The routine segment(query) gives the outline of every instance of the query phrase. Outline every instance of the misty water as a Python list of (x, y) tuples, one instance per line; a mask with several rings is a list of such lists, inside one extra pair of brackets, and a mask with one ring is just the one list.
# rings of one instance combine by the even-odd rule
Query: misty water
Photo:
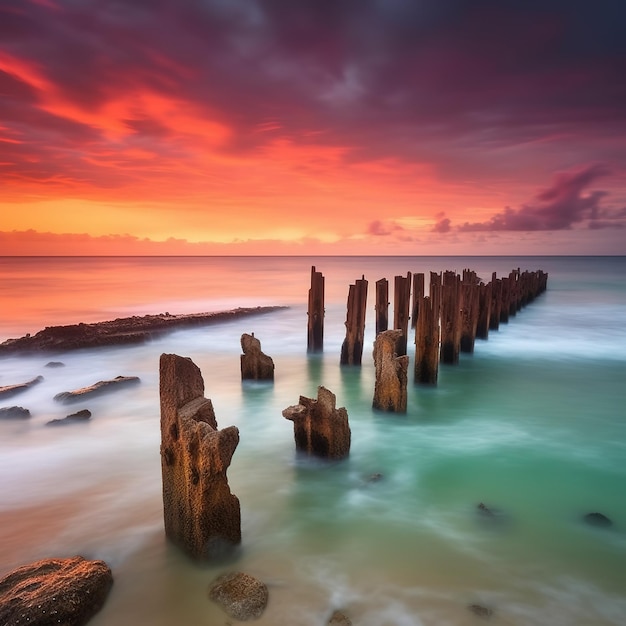
[[(266, 582), (271, 599), (258, 624), (324, 625), (334, 609), (341, 609), (359, 626), (471, 625), (481, 621), (467, 607), (476, 603), (494, 610), (489, 623), (507, 625), (622, 625), (626, 611), (626, 258), (602, 257), (297, 257), (289, 258), (0, 258), (1, 340), (35, 332), (48, 325), (104, 320), (130, 315), (211, 311), (243, 306), (286, 305), (288, 310), (172, 333), (144, 345), (0, 358), (0, 387), (44, 376), (43, 382), (16, 396), (0, 399), (0, 407), (18, 405), (30, 409), (31, 419), (0, 421), (0, 575), (40, 558), (80, 555), (107, 561), (116, 580), (104, 608), (89, 624), (170, 626), (174, 624), (226, 625), (230, 618), (206, 597), (209, 583), (223, 571), (242, 570)], [(440, 367), (437, 387), (409, 386), (406, 416), (372, 411), (375, 280), (389, 278), (392, 304), (394, 275), (469, 268), (487, 280), (516, 268), (548, 271), (548, 290), (453, 365)], [(158, 362), (162, 352), (191, 357), (200, 368), (220, 427), (236, 425), (241, 439), (228, 472), (230, 488), (241, 501), (243, 542), (232, 562), (195, 564), (164, 538), (161, 495)], [(292, 424), (280, 415), (302, 395), (316, 397), (319, 384), (329, 388), (348, 412), (353, 442), (348, 460), (331, 463), (302, 459), (295, 454)], [(363, 275), (370, 281), (363, 367), (340, 367), (348, 286)], [(327, 278), (324, 353), (309, 356), (306, 349), (307, 295), (312, 264)], [(253, 331), (275, 363), (275, 383), (242, 383), (239, 370), (240, 336)], [(71, 405), (55, 403), (53, 395), (120, 375), (139, 376), (141, 383)], [(94, 414), (89, 422), (51, 428), (45, 423), (86, 407)], [(614, 520), (610, 529), (585, 525), (581, 516), (597, 510)], [(476, 511), (480, 501), (499, 512), (498, 523), (490, 523)], [(64, 368), (45, 368), (48, 361), (63, 361)]]

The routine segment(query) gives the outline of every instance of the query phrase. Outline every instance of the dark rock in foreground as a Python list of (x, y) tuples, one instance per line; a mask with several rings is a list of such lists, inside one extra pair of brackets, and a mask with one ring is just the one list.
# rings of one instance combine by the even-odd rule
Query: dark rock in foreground
[(244, 354), (240, 356), (241, 364), (241, 372), (242, 380), (274, 380), (274, 371), (275, 367), (272, 358), (262, 352), (260, 341), (252, 334), (243, 333), (241, 337), (241, 346)]
[(73, 391), (63, 392), (55, 395), (54, 399), (61, 402), (71, 402), (84, 399), (86, 397), (92, 397), (105, 391), (110, 391), (126, 385), (140, 383), (139, 377), (133, 376), (118, 376), (111, 380), (100, 381), (90, 386), (78, 389)]
[(38, 376), (30, 381), (23, 383), (0, 387), (0, 397), (9, 397), (15, 395), (24, 391), (44, 380), (42, 376)]
[(6, 407), (0, 408), (0, 419), (26, 419), (31, 417), (31, 414), (29, 410), (19, 406), (13, 406), (11, 407)]
[(472, 604), (468, 606), (469, 610), (477, 616), (484, 618), (490, 618), (493, 614), (493, 610), (487, 607), (477, 604)]
[(330, 618), (328, 622), (327, 621), (328, 626), (352, 626), (352, 622), (343, 612), (339, 611), (334, 611)]
[(113, 583), (111, 570), (104, 561), (89, 561), (79, 556), (63, 559), (46, 559), (18, 568), (0, 580), (0, 625), (5, 626), (51, 626), (55, 624), (66, 626), (84, 626), (103, 606)]
[(226, 474), (239, 440), (239, 430), (233, 426), (218, 430), (211, 400), (204, 397), (204, 383), (200, 370), (191, 359), (172, 354), (162, 354), (160, 360), (161, 459), (165, 532), (167, 537), (193, 558), (201, 560), (219, 559), (229, 555), (241, 541), (241, 517), (239, 500), (230, 490)]
[(54, 419), (47, 422), (46, 425), (50, 425), (54, 426), (59, 425), (64, 425), (74, 423), (79, 423), (88, 421), (92, 417), (91, 411), (85, 409), (69, 415), (64, 418), (60, 419)]
[(72, 325), (47, 327), (34, 335), (28, 335), (15, 339), (8, 339), (0, 345), (0, 355), (28, 352), (69, 350), (113, 345), (142, 343), (147, 340), (152, 339), (178, 328), (205, 325), (255, 315), (272, 312), (286, 308), (282, 306), (239, 308), (222, 312), (173, 315), (167, 313), (156, 315), (136, 316), (108, 321), (87, 324), (83, 323)]
[(593, 512), (585, 515), (583, 519), (588, 524), (593, 526), (607, 528), (612, 526), (613, 524), (612, 520), (603, 514), (598, 512)]
[(209, 597), (223, 608), (230, 617), (241, 621), (245, 621), (259, 618), (265, 610), (268, 600), (268, 590), (265, 584), (257, 579), (245, 573), (236, 572), (222, 575), (213, 582), (209, 589)]

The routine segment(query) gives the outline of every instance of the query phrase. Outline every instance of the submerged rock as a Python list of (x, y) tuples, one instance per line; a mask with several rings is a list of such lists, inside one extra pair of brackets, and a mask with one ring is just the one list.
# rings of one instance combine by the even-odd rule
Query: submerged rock
[(468, 606), (468, 609), (478, 617), (487, 618), (491, 617), (493, 614), (493, 610), (489, 608), (482, 605), (476, 604), (472, 604)]
[(0, 408), (0, 419), (26, 419), (31, 417), (31, 414), (29, 410), (20, 406), (12, 406), (10, 407), (6, 407)]
[(0, 397), (9, 397), (17, 394), (22, 392), (39, 383), (45, 379), (41, 376), (38, 376), (27, 382), (6, 386), (0, 387)]
[(110, 380), (99, 381), (90, 386), (78, 389), (73, 391), (63, 392), (55, 395), (54, 400), (62, 402), (71, 402), (84, 399), (86, 397), (92, 397), (101, 393), (110, 391), (132, 384), (136, 384), (140, 382), (140, 378), (136, 376), (119, 376)]
[(336, 396), (325, 387), (319, 386), (317, 400), (301, 396), (298, 405), (291, 406), (283, 410), (282, 415), (294, 423), (294, 435), (297, 450), (312, 455), (323, 458), (339, 459), (348, 456), (350, 448), (351, 436), (347, 412), (344, 407), (336, 409)]
[(45, 367), (52, 368), (58, 368), (63, 367), (66, 365), (62, 362), (58, 361), (49, 361), (45, 366)]
[(64, 418), (60, 419), (54, 419), (47, 422), (46, 425), (62, 425), (74, 423), (79, 423), (88, 421), (92, 415), (91, 411), (85, 409), (69, 415)]
[(272, 358), (262, 352), (260, 341), (254, 337), (254, 333), (250, 334), (243, 333), (241, 337), (241, 346), (244, 353), (241, 357), (241, 372), (242, 380), (273, 380), (275, 367)]
[(241, 542), (241, 520), (239, 499), (230, 492), (226, 473), (239, 440), (239, 430), (233, 426), (218, 431), (212, 401), (204, 397), (204, 383), (199, 369), (190, 359), (173, 354), (162, 354), (160, 361), (161, 452), (165, 533), (168, 538), (195, 559), (213, 559), (223, 557)]
[(62, 559), (46, 559), (18, 568), (0, 580), (0, 623), (4, 626), (20, 626), (25, 623), (34, 626), (51, 626), (56, 623), (65, 626), (83, 626), (101, 609), (105, 602), (113, 583), (112, 571), (104, 561), (90, 561), (80, 556)]
[(352, 621), (341, 611), (337, 611), (339, 610), (333, 612), (327, 623), (328, 626), (352, 626)]
[(224, 574), (217, 578), (209, 588), (209, 597), (221, 606), (230, 617), (242, 621), (257, 619), (261, 616), (267, 605), (269, 595), (267, 587), (263, 582), (245, 573), (237, 572)]
[(612, 526), (613, 524), (612, 520), (603, 514), (599, 512), (592, 512), (585, 515), (583, 519), (588, 524), (593, 526), (607, 528)]

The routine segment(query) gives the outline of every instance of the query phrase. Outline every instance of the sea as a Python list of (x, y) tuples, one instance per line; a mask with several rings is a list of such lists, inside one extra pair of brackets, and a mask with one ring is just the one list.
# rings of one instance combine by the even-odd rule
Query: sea
[[(233, 625), (234, 621), (207, 596), (210, 583), (225, 571), (243, 571), (266, 583), (270, 599), (258, 625), (324, 626), (335, 609), (343, 612), (355, 626), (473, 626), (485, 620), (471, 608), (484, 607), (493, 626), (623, 626), (626, 622), (626, 257), (425, 257), (298, 257), (0, 257), (0, 341), (37, 332), (47, 326), (109, 320), (133, 315), (222, 311), (239, 307), (283, 305), (280, 311), (172, 332), (143, 344), (0, 358), (0, 387), (43, 377), (42, 382), (11, 398), (0, 398), (0, 407), (18, 405), (30, 410), (30, 419), (0, 419), (0, 576), (41, 558), (79, 556), (108, 562), (115, 583), (104, 606), (89, 626)], [(409, 336), (408, 410), (402, 415), (372, 409), (374, 383), (375, 281), (389, 279), (392, 321), (394, 275), (467, 269), (487, 281), (516, 269), (548, 272), (547, 290), (452, 365), (441, 364), (435, 387), (413, 384), (414, 338)], [(192, 358), (203, 374), (206, 397), (212, 400), (219, 427), (237, 426), (241, 438), (228, 471), (229, 486), (241, 502), (242, 544), (229, 561), (195, 563), (164, 537), (160, 459), (159, 358), (163, 352)], [(292, 423), (282, 416), (283, 409), (298, 403), (300, 395), (315, 398), (319, 385), (330, 389), (348, 413), (352, 437), (349, 458), (333, 462), (304, 458), (296, 453)], [(364, 276), (369, 282), (363, 365), (340, 366), (349, 285)], [(307, 353), (307, 302), (312, 266), (325, 276), (324, 350), (320, 353)], [(275, 382), (242, 382), (240, 372), (241, 334), (253, 332), (275, 364)], [(140, 383), (68, 406), (54, 400), (54, 395), (118, 376), (139, 376)], [(83, 408), (92, 412), (90, 420), (52, 428), (47, 423)], [(610, 528), (589, 525), (583, 516), (596, 512), (612, 520)], [(64, 367), (48, 368), (49, 361), (61, 361)], [(481, 515), (481, 502), (495, 514)]]

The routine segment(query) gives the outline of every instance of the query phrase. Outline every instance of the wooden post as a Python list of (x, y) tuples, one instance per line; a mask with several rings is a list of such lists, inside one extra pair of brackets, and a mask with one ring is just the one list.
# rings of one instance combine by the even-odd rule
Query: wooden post
[(407, 409), (407, 373), (409, 357), (405, 355), (398, 356), (395, 350), (403, 331), (398, 329), (384, 331), (375, 337), (373, 354), (375, 366), (375, 381), (374, 396), (372, 406), (376, 409), (401, 413), (405, 413)]
[(476, 331), (476, 337), (482, 339), (487, 339), (490, 326), (491, 311), (492, 303), (492, 282), (490, 282), (486, 285), (481, 282), (479, 286), (479, 306), (478, 321)]
[(388, 308), (389, 304), (388, 281), (385, 277), (376, 281), (376, 303), (375, 307), (376, 315), (376, 335), (384, 331), (388, 330)]
[(492, 295), (491, 314), (489, 322), (489, 330), (497, 330), (499, 329), (502, 301), (502, 284), (501, 279), (497, 279), (495, 271), (493, 272), (491, 281), (492, 291)]
[(415, 273), (413, 276), (412, 313), (411, 311), (411, 328), (416, 328), (417, 322), (419, 315), (419, 304), (424, 295), (424, 273)]
[(461, 326), (460, 319), (460, 277), (454, 272), (450, 271), (446, 271), (443, 276), (441, 316), (441, 341), (440, 358), (442, 363), (451, 364), (458, 364), (460, 347), (460, 330)]
[(508, 323), (509, 319), (509, 314), (511, 294), (511, 281), (510, 277), (503, 277), (501, 280), (502, 285), (501, 300), (500, 319), (500, 323)]
[(307, 348), (308, 352), (319, 352), (323, 351), (324, 320), (324, 289), (325, 283), (322, 273), (316, 271), (315, 266), (311, 267), (311, 285), (308, 296), (308, 339)]
[(346, 336), (342, 345), (340, 363), (350, 365), (360, 365), (362, 361), (363, 345), (364, 338), (367, 294), (368, 283), (363, 274), (362, 279), (356, 280), (354, 285), (350, 285), (349, 289), (347, 305)]
[(437, 383), (438, 374), (440, 330), (439, 325), (441, 302), (441, 275), (431, 272), (430, 277), (430, 295), (426, 297), (422, 296), (419, 303), (419, 314), (416, 329), (416, 348), (414, 368), (414, 382), (420, 384), (428, 384), (433, 385)]
[(460, 351), (467, 353), (473, 353), (478, 322), (479, 302), (479, 296), (478, 279), (475, 272), (468, 269), (464, 269), (461, 285), (461, 324)]
[(398, 356), (406, 355), (407, 351), (407, 344), (410, 300), (411, 280), (411, 274), (409, 271), (406, 277), (400, 276), (395, 276), (394, 291), (394, 329), (402, 330), (402, 335), (399, 339), (396, 351)]

